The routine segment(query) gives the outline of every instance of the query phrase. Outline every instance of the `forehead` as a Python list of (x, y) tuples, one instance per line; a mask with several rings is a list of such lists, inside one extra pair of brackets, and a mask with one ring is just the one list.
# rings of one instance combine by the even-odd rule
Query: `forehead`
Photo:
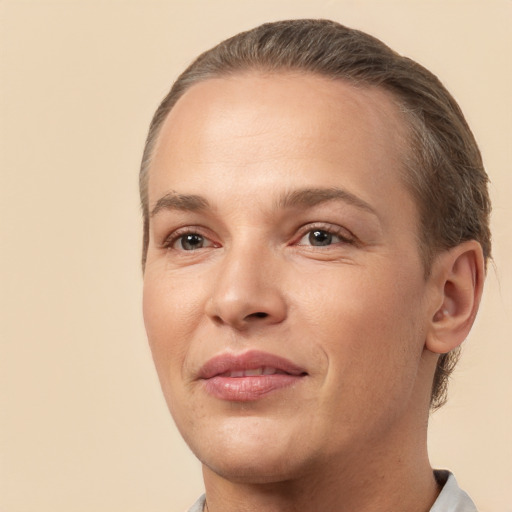
[[(198, 185), (193, 175), (201, 175), (206, 167), (220, 179), (226, 171), (231, 173), (233, 166), (240, 170), (236, 176), (243, 180), (250, 174), (271, 172), (277, 166), (293, 174), (295, 166), (311, 166), (310, 178), (313, 183), (319, 177), (314, 171), (319, 165), (341, 171), (333, 176), (334, 181), (343, 173), (345, 181), (360, 177), (377, 191), (383, 182), (398, 184), (403, 167), (402, 156), (407, 146), (407, 125), (391, 94), (378, 88), (365, 86), (357, 87), (341, 80), (334, 80), (313, 74), (291, 73), (266, 74), (254, 72), (207, 80), (193, 85), (178, 101), (164, 122), (154, 149), (149, 181), (150, 201), (169, 186), (169, 176), (178, 175), (180, 184)], [(343, 184), (356, 189), (360, 180)], [(302, 179), (309, 177), (302, 173)]]

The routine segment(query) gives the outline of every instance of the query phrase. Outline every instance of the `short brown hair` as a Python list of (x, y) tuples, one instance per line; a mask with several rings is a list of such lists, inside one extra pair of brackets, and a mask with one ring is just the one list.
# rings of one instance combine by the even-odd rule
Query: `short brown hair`
[[(139, 179), (141, 201), (144, 220), (144, 233), (142, 262), (144, 267), (149, 240), (149, 210), (147, 194), (148, 174), (154, 147), (164, 120), (181, 96), (194, 84), (210, 79), (253, 70), (267, 72), (299, 71), (342, 80), (359, 87), (374, 86), (384, 89), (391, 94), (409, 125), (409, 151), (404, 155), (405, 181), (416, 201), (420, 217), (420, 250), (427, 276), (434, 256), (441, 251), (455, 246), (466, 240), (476, 240), (482, 245), (485, 261), (490, 257), (491, 247), (489, 223), (490, 203), (487, 187), (488, 180), (477, 144), (458, 105), (436, 76), (417, 63), (396, 53), (379, 40), (367, 34), (328, 20), (299, 19), (267, 23), (228, 39), (202, 54), (180, 75), (158, 108), (152, 120), (143, 155)], [(431, 408), (436, 409), (445, 403), (448, 378), (460, 356), (457, 350), (440, 355), (433, 381), (431, 400)]]

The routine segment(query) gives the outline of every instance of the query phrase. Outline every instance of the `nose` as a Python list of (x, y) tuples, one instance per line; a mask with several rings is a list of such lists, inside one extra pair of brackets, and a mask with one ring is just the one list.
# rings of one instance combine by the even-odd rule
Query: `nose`
[(226, 325), (243, 332), (253, 327), (261, 327), (281, 323), (287, 316), (287, 306), (281, 284), (282, 273), (279, 268), (279, 257), (270, 251), (264, 254), (259, 246), (259, 251), (247, 245), (238, 250), (234, 248), (227, 250), (219, 265), (218, 272), (213, 282), (213, 289), (211, 297), (206, 306), (206, 314), (216, 323), (220, 325)]

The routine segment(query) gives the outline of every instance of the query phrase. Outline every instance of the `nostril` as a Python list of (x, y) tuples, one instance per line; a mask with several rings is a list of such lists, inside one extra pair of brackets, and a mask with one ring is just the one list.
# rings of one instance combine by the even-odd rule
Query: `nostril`
[(267, 313), (263, 312), (255, 312), (257, 313), (250, 314), (249, 317), (261, 318), (265, 318), (269, 315)]

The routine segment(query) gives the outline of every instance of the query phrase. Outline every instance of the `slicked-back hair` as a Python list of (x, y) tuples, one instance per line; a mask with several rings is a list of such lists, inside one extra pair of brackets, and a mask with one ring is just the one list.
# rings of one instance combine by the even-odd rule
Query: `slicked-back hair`
[[(329, 20), (302, 19), (267, 23), (228, 39), (200, 55), (178, 78), (158, 108), (151, 122), (141, 164), (139, 180), (144, 226), (142, 263), (144, 269), (149, 241), (148, 175), (154, 150), (162, 125), (173, 106), (192, 85), (209, 79), (260, 71), (265, 74), (295, 72), (307, 73), (344, 81), (356, 87), (377, 87), (389, 92), (403, 116), (408, 129), (408, 143), (403, 155), (403, 179), (417, 205), (420, 220), (418, 245), (427, 277), (436, 254), (470, 239), (481, 243), (486, 263), (491, 253), (489, 221), (491, 207), (487, 187), (488, 179), (476, 141), (457, 103), (435, 75), (411, 59), (400, 55), (372, 36)], [(445, 403), (448, 379), (458, 360), (459, 353), (458, 349), (440, 356), (433, 379), (431, 409), (436, 409)]]

